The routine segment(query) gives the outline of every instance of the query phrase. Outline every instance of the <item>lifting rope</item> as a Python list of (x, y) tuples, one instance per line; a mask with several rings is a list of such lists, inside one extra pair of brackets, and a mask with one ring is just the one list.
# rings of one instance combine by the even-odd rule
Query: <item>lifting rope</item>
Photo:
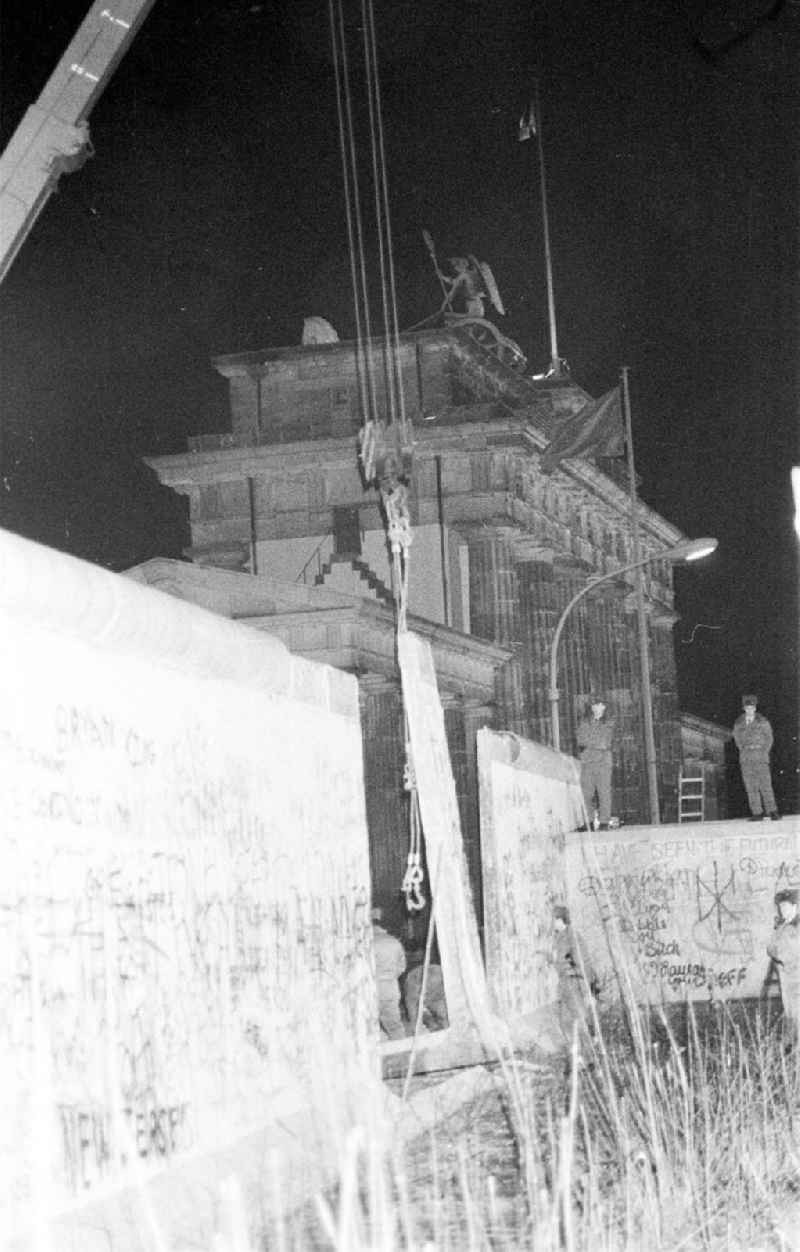
[(421, 817), (418, 790), (412, 760), (412, 755), (408, 722), (406, 717), (406, 762), (403, 773), (403, 782), (405, 790), (409, 793), (410, 839), (406, 870), (400, 888), (405, 897), (407, 912), (416, 912), (424, 909), (427, 902), (421, 890), (424, 879), (424, 873), (421, 860)]
[[(387, 532), (395, 610), (395, 629), (398, 636), (407, 630), (410, 549), (413, 538), (408, 497), (414, 445), (412, 425), (406, 414), (399, 360), (399, 339), (394, 266), (373, 5), (372, 0), (361, 0), (361, 23), (367, 91), (369, 127), (384, 327), (384, 371), (388, 420), (378, 412), (375, 359), (366, 274), (363, 224), (360, 203), (357, 156), (349, 82), (347, 46), (342, 0), (328, 0), (333, 57), (351, 275), (356, 316), (356, 372), (364, 422), (359, 438), (359, 456), (365, 483), (378, 488)], [(409, 848), (406, 870), (401, 887), (409, 913), (424, 909), (420, 808), (406, 713), (404, 708), (406, 758), (403, 773), (403, 786), (409, 797)]]

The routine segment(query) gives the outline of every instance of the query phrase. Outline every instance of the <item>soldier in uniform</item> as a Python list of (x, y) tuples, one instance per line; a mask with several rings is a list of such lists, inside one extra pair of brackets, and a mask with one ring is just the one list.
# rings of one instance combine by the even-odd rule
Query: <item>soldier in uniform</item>
[(577, 740), (580, 751), (581, 781), (587, 813), (590, 820), (594, 806), (596, 792), (600, 829), (608, 829), (611, 812), (612, 748), (614, 732), (614, 721), (607, 713), (607, 706), (599, 696), (592, 696), (589, 714), (578, 725)]
[(773, 742), (772, 728), (768, 720), (757, 711), (757, 696), (750, 694), (742, 696), (743, 713), (736, 720), (732, 733), (739, 753), (740, 769), (751, 812), (750, 821), (761, 821), (766, 813), (773, 821), (779, 818), (772, 785), (770, 766), (770, 752)]

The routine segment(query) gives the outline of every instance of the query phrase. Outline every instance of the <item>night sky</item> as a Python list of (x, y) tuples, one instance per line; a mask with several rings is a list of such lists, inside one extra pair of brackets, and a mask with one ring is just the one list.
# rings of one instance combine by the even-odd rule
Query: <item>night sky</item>
[[(681, 620), (675, 631), (682, 708), (730, 726), (744, 690), (755, 690), (777, 733), (774, 770), (783, 809), (797, 808), (797, 542), (793, 534), (789, 467), (800, 462), (798, 447), (798, 179), (800, 3), (751, 0), (375, 0), (400, 327), (409, 327), (435, 311), (440, 298), (420, 231), (431, 231), (442, 257), (469, 250), (491, 264), (508, 312), (497, 324), (522, 345), (534, 373), (548, 368), (549, 342), (535, 143), (518, 143), (517, 121), (540, 77), (559, 345), (578, 383), (596, 395), (616, 384), (620, 365), (629, 365), (637, 465), (643, 498), (688, 535), (717, 535), (720, 550), (706, 565), (675, 574)], [(227, 429), (226, 385), (208, 363), (211, 355), (299, 343), (304, 316), (325, 315), (345, 339), (355, 329), (326, 0), (159, 0), (90, 117), (96, 155), (83, 169), (62, 179), (0, 291), (2, 438), (0, 526), (117, 570), (158, 555), (177, 557), (189, 540), (184, 502), (158, 485), (140, 457), (183, 451), (188, 434)], [(2, 9), (2, 137), (4, 144), (44, 83), (89, 7), (88, 0), (5, 0)], [(365, 92), (358, 66), (358, 12), (353, 6), (351, 84), (358, 136), (364, 141)]]

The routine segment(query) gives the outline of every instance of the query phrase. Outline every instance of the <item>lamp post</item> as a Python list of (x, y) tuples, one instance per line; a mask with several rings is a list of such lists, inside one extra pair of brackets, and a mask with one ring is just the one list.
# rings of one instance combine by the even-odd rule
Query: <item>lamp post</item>
[[(549, 698), (551, 710), (552, 746), (560, 751), (559, 696), (557, 681), (558, 649), (565, 622), (571, 611), (582, 598), (599, 585), (632, 570), (638, 570), (655, 561), (666, 560), (672, 563), (693, 562), (711, 554), (717, 547), (718, 542), (714, 537), (683, 541), (672, 547), (632, 562), (620, 568), (592, 578), (567, 603), (556, 626), (551, 646), (550, 666)], [(655, 763), (652, 722), (652, 715), (647, 723), (649, 730), (649, 741), (646, 747), (647, 758)]]

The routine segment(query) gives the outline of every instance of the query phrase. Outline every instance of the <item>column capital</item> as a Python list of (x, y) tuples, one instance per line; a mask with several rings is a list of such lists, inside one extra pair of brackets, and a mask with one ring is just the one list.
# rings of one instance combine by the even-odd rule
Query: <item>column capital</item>
[(475, 717), (484, 715), (488, 717), (493, 716), (496, 710), (496, 706), (493, 702), (489, 702), (476, 698), (464, 697), (462, 701), (465, 716)]
[(463, 704), (463, 698), (459, 692), (439, 688), (439, 699), (443, 710), (450, 710), (456, 708), (461, 708)]
[(358, 673), (359, 695), (363, 699), (370, 695), (377, 695), (400, 691), (399, 677), (396, 679), (374, 671)]
[(582, 574), (588, 577), (597, 572), (592, 564), (571, 552), (556, 552), (553, 559), (553, 568), (556, 575), (566, 578), (578, 576)]
[(183, 550), (183, 555), (189, 558), (195, 565), (234, 570), (240, 570), (247, 567), (249, 560), (249, 541), (232, 539), (188, 547)]
[(518, 563), (535, 562), (552, 566), (556, 556), (555, 549), (534, 535), (521, 533), (512, 542), (514, 560)]
[(500, 520), (496, 522), (459, 522), (453, 525), (453, 529), (464, 539), (469, 543), (478, 542), (488, 542), (502, 540), (513, 544), (517, 538), (524, 533), (521, 527)]
[(680, 619), (680, 615), (660, 605), (654, 604), (651, 619), (652, 625), (656, 628), (664, 630), (671, 630), (677, 623)]
[[(623, 603), (625, 614), (632, 614), (638, 612), (637, 599), (637, 594), (635, 590), (625, 595)], [(644, 613), (651, 621), (654, 619), (654, 614), (658, 611), (658, 607), (650, 597), (645, 592), (642, 598)]]

